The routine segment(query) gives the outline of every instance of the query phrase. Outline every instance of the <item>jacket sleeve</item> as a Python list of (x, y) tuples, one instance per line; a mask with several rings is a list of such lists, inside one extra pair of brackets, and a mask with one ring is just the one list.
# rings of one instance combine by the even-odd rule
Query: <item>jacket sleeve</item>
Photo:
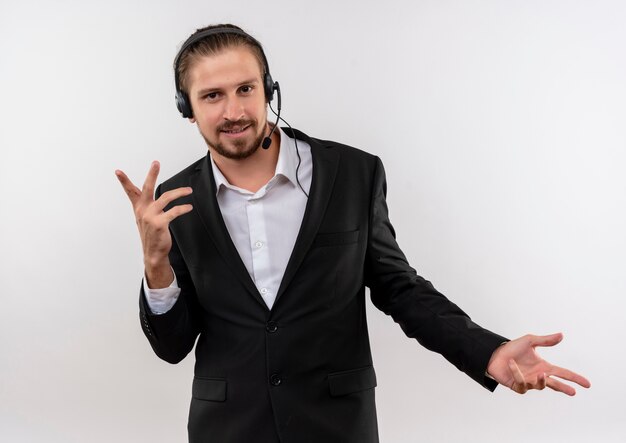
[[(172, 308), (163, 314), (153, 314), (147, 303), (142, 283), (140, 290), (139, 309), (142, 329), (154, 351), (160, 358), (170, 363), (175, 364), (183, 360), (188, 353), (192, 350), (199, 332), (198, 308), (196, 292), (188, 270), (173, 234), (170, 232), (172, 236), (172, 247), (169, 254), (169, 259), (179, 285), (181, 292)], [(156, 189), (156, 198), (161, 195), (160, 186)]]
[(482, 328), (471, 320), (468, 315), (434, 288), (432, 284), (417, 274), (415, 270), (409, 265), (395, 238), (395, 232), (389, 220), (386, 199), (386, 183), (384, 169), (381, 161), (377, 158), (370, 210), (370, 220), (366, 262), (366, 284), (370, 289), (372, 301), (376, 307), (394, 319), (400, 326), (408, 337), (417, 339), (420, 344), (432, 351), (439, 353), (459, 369), (483, 386), (492, 391), (496, 388), (497, 382), (486, 376), (486, 369), (490, 358), (494, 350), (507, 339)]

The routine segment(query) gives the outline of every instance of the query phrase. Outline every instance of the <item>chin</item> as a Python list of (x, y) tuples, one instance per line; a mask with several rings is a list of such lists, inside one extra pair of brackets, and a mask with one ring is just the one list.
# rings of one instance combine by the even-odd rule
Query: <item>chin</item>
[(207, 137), (198, 124), (199, 131), (208, 146), (216, 153), (223, 157), (235, 160), (239, 160), (247, 158), (253, 155), (261, 146), (262, 142), (265, 137), (265, 129), (268, 125), (259, 125), (252, 123), (248, 130), (249, 134), (246, 134), (239, 138), (231, 138), (219, 131), (215, 132), (213, 137)]
[(241, 160), (252, 156), (260, 147), (265, 134), (261, 133), (252, 140), (246, 140), (230, 141), (226, 143), (210, 140), (208, 138), (204, 137), (207, 144), (212, 149), (218, 154), (223, 157), (235, 160)]
[(251, 156), (259, 149), (259, 145), (249, 147), (240, 149), (224, 149), (224, 145), (219, 145), (214, 146), (214, 150), (224, 157), (235, 160), (239, 160), (247, 158)]

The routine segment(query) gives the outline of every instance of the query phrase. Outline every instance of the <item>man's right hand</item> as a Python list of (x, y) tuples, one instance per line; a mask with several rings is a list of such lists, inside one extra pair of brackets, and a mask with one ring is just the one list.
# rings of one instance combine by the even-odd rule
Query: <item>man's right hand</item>
[(145, 181), (141, 190), (133, 184), (123, 171), (117, 169), (115, 173), (126, 193), (132, 205), (141, 239), (144, 257), (144, 263), (148, 286), (152, 289), (168, 287), (174, 278), (170, 265), (168, 255), (172, 245), (172, 241), (169, 229), (169, 223), (179, 216), (189, 212), (193, 209), (191, 204), (176, 205), (167, 211), (163, 210), (169, 203), (181, 197), (186, 196), (192, 193), (192, 189), (188, 187), (174, 189), (164, 193), (155, 201), (154, 196), (154, 190), (160, 166), (158, 161), (153, 161)]

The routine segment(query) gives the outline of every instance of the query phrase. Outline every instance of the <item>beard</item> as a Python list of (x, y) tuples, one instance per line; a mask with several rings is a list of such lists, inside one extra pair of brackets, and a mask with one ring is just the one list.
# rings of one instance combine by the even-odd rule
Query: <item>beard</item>
[[(265, 135), (263, 129), (255, 133), (258, 125), (256, 121), (242, 119), (235, 122), (227, 122), (221, 125), (217, 129), (218, 135), (215, 140), (212, 140), (200, 130), (202, 136), (209, 147), (213, 149), (217, 153), (226, 158), (237, 160), (248, 158), (258, 150)], [(246, 127), (249, 126), (254, 136), (250, 142), (245, 139), (236, 139), (229, 142), (234, 148), (229, 148), (219, 141), (219, 134), (223, 131), (227, 131), (233, 129)]]

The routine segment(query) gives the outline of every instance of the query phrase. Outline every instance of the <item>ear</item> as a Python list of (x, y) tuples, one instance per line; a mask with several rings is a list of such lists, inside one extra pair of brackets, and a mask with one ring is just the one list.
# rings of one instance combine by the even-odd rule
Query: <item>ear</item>
[(193, 117), (189, 118), (188, 119), (191, 124), (192, 122), (192, 124), (196, 122), (196, 119)]

